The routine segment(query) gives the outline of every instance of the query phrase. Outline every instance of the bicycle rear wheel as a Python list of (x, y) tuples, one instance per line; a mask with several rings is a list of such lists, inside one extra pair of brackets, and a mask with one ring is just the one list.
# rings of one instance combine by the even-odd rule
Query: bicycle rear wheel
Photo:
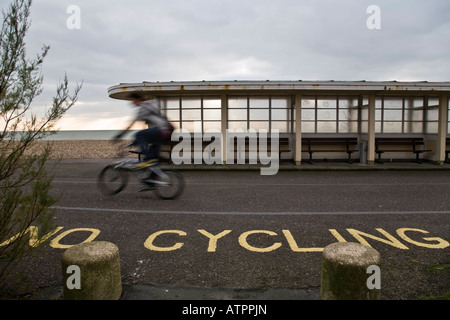
[(167, 177), (163, 178), (158, 176), (156, 179), (158, 181), (155, 185), (155, 194), (161, 199), (169, 200), (178, 198), (184, 190), (184, 185), (185, 185), (183, 176), (179, 173), (174, 171), (164, 171), (165, 176)]
[(128, 174), (124, 170), (116, 169), (114, 165), (108, 165), (101, 171), (98, 177), (97, 185), (99, 190), (106, 195), (115, 195), (122, 191), (126, 186), (128, 182)]

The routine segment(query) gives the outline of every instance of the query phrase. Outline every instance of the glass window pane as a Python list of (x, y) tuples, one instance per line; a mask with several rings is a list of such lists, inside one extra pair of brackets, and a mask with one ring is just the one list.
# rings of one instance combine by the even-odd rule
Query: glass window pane
[(272, 122), (272, 130), (279, 130), (279, 132), (289, 132), (289, 126), (287, 122), (274, 121), (276, 122)]
[[(382, 110), (375, 110), (375, 121), (381, 121), (382, 117)], [(368, 116), (368, 113), (367, 114)]]
[(414, 133), (423, 133), (423, 123), (421, 122), (414, 122), (413, 124), (412, 122), (411, 128), (411, 132)]
[(318, 99), (317, 104), (318, 102), (318, 108), (325, 108), (330, 109), (328, 108), (336, 109), (336, 99)]
[[(361, 121), (367, 121), (368, 119), (368, 114), (369, 116), (368, 109), (366, 108), (362, 108), (361, 111)], [(376, 110), (375, 113), (377, 112)]]
[(227, 128), (229, 129), (238, 130), (247, 130), (247, 122), (245, 121), (229, 121), (228, 124)]
[(386, 133), (401, 133), (402, 131), (402, 124), (401, 122), (397, 122), (385, 121), (383, 124), (383, 132)]
[(427, 112), (427, 120), (430, 121), (438, 121), (438, 110), (436, 109), (429, 109), (425, 112)]
[(314, 133), (315, 131), (315, 124), (316, 123), (307, 121), (309, 122), (302, 121), (302, 132), (305, 133)]
[(438, 132), (438, 123), (436, 122), (427, 122), (426, 127), (426, 133), (429, 134), (437, 134)]
[(423, 133), (423, 123), (421, 122), (409, 122), (405, 123), (405, 130), (404, 128), (405, 133)]
[(422, 121), (423, 119), (423, 110), (418, 110), (408, 109), (410, 110), (405, 110), (405, 120), (408, 121)]
[(179, 98), (167, 98), (162, 101), (162, 107), (166, 109), (180, 109)]
[(350, 98), (340, 97), (339, 100), (339, 108), (348, 108), (357, 109), (358, 105), (358, 99), (356, 98), (348, 97)]
[[(375, 122), (375, 133), (382, 133), (381, 126), (381, 122)], [(367, 130), (369, 129), (367, 128), (366, 127), (366, 131), (362, 131), (364, 132), (368, 132)]]
[(302, 120), (315, 120), (315, 111), (310, 109), (302, 109)]
[(318, 121), (317, 124), (317, 132), (320, 133), (335, 133), (336, 131), (336, 122), (332, 122)]
[[(375, 109), (382, 109), (382, 100), (377, 98), (375, 101)], [(365, 106), (368, 107), (368, 105)]]
[(201, 108), (201, 102), (200, 98), (182, 98), (182, 107), (183, 109), (192, 108)]
[(220, 99), (208, 98), (204, 98), (203, 101), (203, 107), (206, 108), (215, 108), (220, 109), (221, 107), (221, 101)]
[(286, 120), (288, 119), (290, 114), (290, 110), (288, 109), (272, 109), (271, 113), (272, 119), (273, 121), (280, 120)]
[(201, 119), (201, 110), (197, 110), (195, 109), (191, 110), (187, 109), (189, 110), (182, 110), (182, 119), (183, 121), (188, 120), (196, 120), (200, 121)]
[(334, 110), (322, 109), (318, 109), (317, 112), (317, 119), (320, 120), (336, 120), (336, 111)]
[(247, 108), (247, 98), (245, 97), (237, 97), (235, 98), (229, 98), (228, 101), (228, 108)]
[(203, 130), (206, 131), (221, 132), (221, 122), (213, 121), (206, 121), (208, 122), (204, 122), (204, 126)]
[(260, 129), (264, 129), (269, 130), (269, 121), (251, 121), (249, 124), (249, 129), (260, 130)]
[(170, 109), (166, 111), (166, 115), (169, 120), (174, 121), (179, 121), (179, 112), (180, 114), (179, 110), (172, 110)]
[(339, 121), (353, 120), (356, 121), (358, 120), (358, 110), (356, 109), (339, 109)]
[(416, 108), (423, 108), (424, 104), (424, 99), (422, 98), (418, 98), (414, 99), (413, 107), (414, 106)]
[(269, 99), (267, 98), (250, 98), (249, 105), (250, 108), (269, 108)]
[(269, 109), (253, 109), (251, 110), (250, 111), (250, 120), (269, 120)]
[(402, 111), (400, 110), (384, 110), (384, 121), (402, 121)]
[(354, 121), (349, 121), (347, 122), (339, 122), (339, 133), (357, 133), (358, 131), (358, 122)]
[(405, 101), (405, 108), (415, 109), (422, 108), (423, 108), (424, 102), (423, 98), (416, 98), (410, 97), (412, 98), (406, 98)]
[(428, 106), (431, 107), (433, 106), (438, 107), (439, 103), (439, 99), (437, 98), (428, 98)]
[(182, 125), (183, 130), (186, 130), (192, 133), (193, 132), (198, 132), (200, 131), (200, 127), (198, 123), (196, 124), (195, 122), (189, 121), (184, 121), (183, 120)]
[(203, 119), (206, 120), (220, 120), (221, 118), (221, 110), (219, 109), (204, 109), (203, 112)]
[(228, 119), (229, 121), (240, 120), (247, 120), (247, 110), (245, 109), (232, 109), (228, 110)]
[(402, 109), (403, 99), (401, 98), (392, 97), (386, 98), (385, 96), (384, 101), (384, 108), (387, 109)]
[(302, 105), (302, 109), (307, 108), (315, 108), (315, 99), (302, 99), (301, 103)]
[(284, 98), (272, 98), (271, 101), (271, 107), (274, 108), (283, 108), (288, 109), (288, 99)]
[[(367, 134), (368, 132), (368, 122), (365, 121), (361, 123), (360, 127), (360, 131), (359, 133), (363, 134)], [(376, 123), (375, 126), (375, 132), (377, 132), (376, 127)]]

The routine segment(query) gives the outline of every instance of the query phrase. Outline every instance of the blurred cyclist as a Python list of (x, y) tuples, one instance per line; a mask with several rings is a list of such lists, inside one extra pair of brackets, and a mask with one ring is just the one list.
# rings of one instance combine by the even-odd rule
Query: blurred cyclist
[(160, 103), (158, 99), (145, 100), (144, 96), (140, 92), (130, 93), (131, 103), (138, 108), (139, 108), (135, 119), (130, 123), (128, 127), (116, 136), (115, 139), (120, 139), (133, 125), (136, 121), (144, 121), (148, 126), (148, 128), (137, 132), (135, 136), (134, 145), (139, 146), (140, 150), (144, 156), (144, 160), (136, 164), (137, 169), (152, 165), (158, 162), (160, 150), (163, 142), (169, 138), (171, 134), (169, 122), (161, 113)]

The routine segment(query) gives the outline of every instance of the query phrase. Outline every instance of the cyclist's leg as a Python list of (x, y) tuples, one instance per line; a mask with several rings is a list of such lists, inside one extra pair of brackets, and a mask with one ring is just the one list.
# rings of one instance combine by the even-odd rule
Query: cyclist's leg
[[(161, 148), (162, 140), (162, 136), (160, 130), (157, 128), (151, 128), (139, 131), (136, 135), (136, 144), (138, 144), (141, 150), (144, 155), (144, 162), (151, 159), (155, 159), (159, 158), (159, 153)], [(151, 147), (148, 145), (151, 144)]]
[[(136, 141), (140, 144), (141, 151), (144, 155), (144, 159), (140, 162), (135, 165), (135, 169), (141, 169), (150, 166), (158, 164), (159, 155), (163, 140), (160, 130), (156, 128), (149, 128), (151, 129), (142, 130), (136, 134)], [(151, 145), (149, 148), (149, 144)]]
[(149, 137), (148, 139), (149, 134), (147, 131), (150, 129), (144, 129), (146, 130), (142, 130), (136, 133), (135, 139), (135, 143), (139, 148), (144, 157), (144, 161), (147, 160), (148, 160), (148, 152), (149, 146), (148, 148), (149, 141)]
[(161, 148), (161, 142), (158, 140), (154, 140), (148, 150), (148, 155), (149, 159), (159, 159), (159, 156)]

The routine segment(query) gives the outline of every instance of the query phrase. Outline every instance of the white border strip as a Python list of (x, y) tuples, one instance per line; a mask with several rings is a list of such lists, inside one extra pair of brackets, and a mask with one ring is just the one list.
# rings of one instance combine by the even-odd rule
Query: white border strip
[(76, 207), (52, 206), (51, 209), (70, 211), (106, 212), (115, 213), (133, 213), (156, 214), (170, 214), (193, 215), (408, 215), (421, 214), (419, 215), (428, 214), (450, 214), (450, 211), (367, 211), (345, 212), (255, 212), (235, 211), (237, 212), (229, 211), (225, 212), (215, 211), (208, 211), (204, 212), (200, 211), (178, 211), (156, 210), (144, 210), (122, 209), (98, 208)]
[[(371, 186), (375, 187), (380, 186), (446, 186), (450, 185), (450, 182), (428, 182), (420, 183), (422, 182), (400, 183), (244, 183), (222, 182), (186, 182), (186, 185), (199, 186), (241, 186), (245, 187), (250, 186), (294, 186), (292, 187), (300, 186), (312, 186), (310, 187), (319, 186), (317, 187), (324, 186)], [(55, 183), (82, 184), (96, 184), (98, 181), (70, 181), (56, 180), (52, 182)], [(128, 185), (135, 185), (140, 184), (137, 182), (129, 182)]]

